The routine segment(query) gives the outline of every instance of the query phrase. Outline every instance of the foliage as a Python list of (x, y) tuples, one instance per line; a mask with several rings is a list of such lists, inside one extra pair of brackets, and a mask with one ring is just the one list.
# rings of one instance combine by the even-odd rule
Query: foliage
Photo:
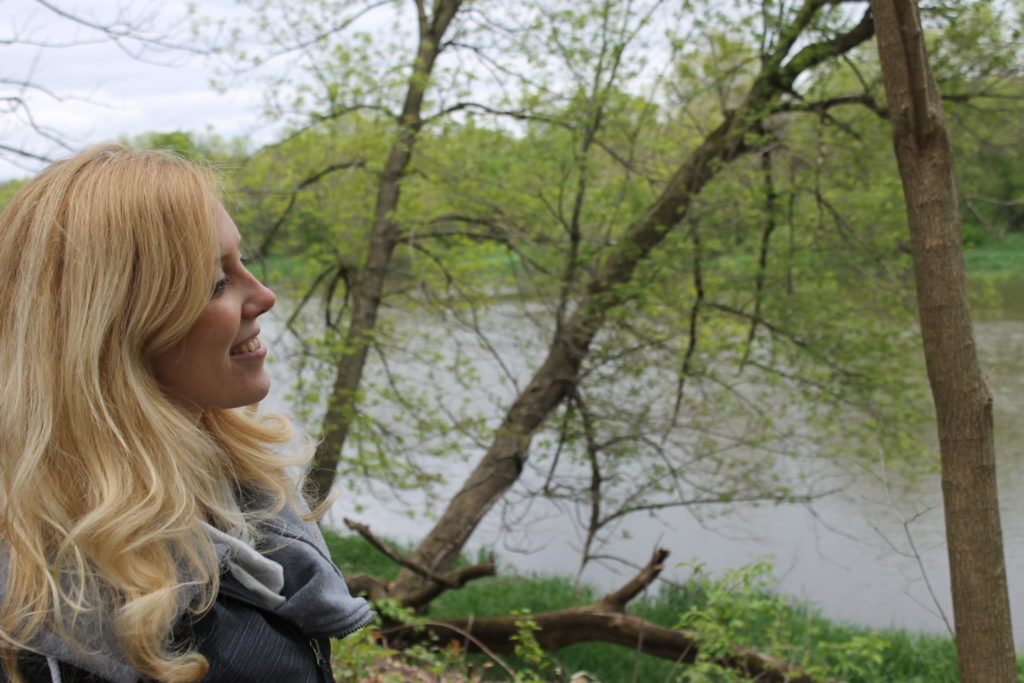
[(24, 180), (13, 180), (0, 183), (0, 210), (2, 210), (22, 185), (28, 181)]
[[(531, 446), (532, 489), (592, 509), (584, 562), (616, 523), (634, 514), (677, 506), (756, 499), (783, 501), (818, 495), (823, 487), (793, 480), (805, 454), (837, 454), (845, 466), (883, 451), (910, 462), (915, 452), (908, 438), (920, 416), (920, 381), (912, 376), (908, 273), (896, 176), (877, 171), (892, 164), (884, 132), (867, 109), (815, 118), (781, 114), (765, 118), (765, 155), (735, 163), (706, 188), (681, 229), (643, 263), (588, 354), (577, 389)], [(353, 423), (339, 473), (348, 486), (430, 487), (456, 462), (479, 453), (553, 331), (565, 323), (594, 268), (606, 258), (625, 229), (656, 197), (679, 157), (721, 118), (748, 84), (758, 57), (755, 37), (781, 29), (760, 25), (757, 12), (701, 15), (706, 34), (658, 4), (551, 5), (526, 3), (519, 22), (532, 30), (493, 36), (493, 48), (522, 70), (503, 70), (504, 98), (490, 106), (526, 114), (504, 119), (467, 106), (464, 118), (431, 117), (420, 134), (394, 218), (401, 231)], [(381, 45), (368, 34), (329, 55), (325, 45), (301, 57), (315, 65), (286, 110), (339, 111), (339, 116), (313, 117), (286, 139), (254, 156), (236, 180), (243, 224), (255, 229), (269, 256), (267, 276), (283, 290), (296, 345), (294, 396), (313, 430), (331, 387), (334, 360), (343, 352), (351, 286), (361, 271), (374, 186), (383, 166), (398, 69), (386, 69), (378, 85), (358, 84)], [(802, 86), (810, 99), (860, 87), (855, 67), (836, 66), (815, 74)], [(652, 53), (664, 47), (674, 50), (671, 73), (653, 69)], [(833, 31), (844, 19), (832, 12), (813, 27), (813, 35)], [(661, 42), (652, 27), (672, 26), (675, 42)], [(437, 101), (452, 95), (444, 78), (433, 88)]]
[(178, 130), (167, 132), (149, 132), (133, 136), (122, 141), (125, 145), (135, 148), (166, 150), (196, 162), (224, 166), (236, 163), (250, 154), (247, 141), (241, 138), (225, 139), (217, 135), (200, 135)]
[(692, 668), (686, 672), (686, 681), (735, 681), (735, 674), (715, 663), (716, 658), (727, 655), (736, 647), (749, 647), (778, 658), (816, 677), (837, 677), (842, 680), (876, 680), (888, 644), (879, 636), (856, 635), (844, 642), (823, 640), (821, 630), (813, 625), (794, 628), (793, 615), (800, 610), (786, 597), (771, 591), (771, 564), (763, 560), (736, 570), (728, 570), (719, 578), (709, 578), (701, 564), (694, 565), (688, 589), (701, 593), (700, 602), (690, 607), (680, 616), (677, 626), (693, 630), (701, 635), (703, 645)]
[[(358, 683), (364, 680), (367, 673), (400, 653), (383, 645), (370, 625), (340, 640), (333, 640), (331, 645), (332, 667), (335, 678), (341, 683)], [(394, 683), (400, 683), (400, 679), (394, 679)]]
[[(956, 651), (949, 637), (890, 629), (878, 630), (832, 621), (821, 616), (814, 607), (774, 592), (770, 561), (763, 560), (712, 577), (702, 565), (694, 564), (691, 578), (683, 585), (662, 584), (658, 590), (632, 601), (629, 611), (664, 627), (687, 625), (712, 638), (712, 649), (739, 645), (775, 655), (816, 675), (852, 683), (956, 683)], [(495, 577), (475, 581), (458, 590), (446, 593), (433, 603), (428, 618), (506, 615), (518, 612), (528, 621), (528, 615), (594, 602), (601, 596), (593, 586), (577, 586), (570, 577), (553, 575), (518, 575), (508, 566)], [(682, 667), (669, 661), (601, 643), (577, 644), (546, 656), (559, 671), (588, 671), (602, 681), (731, 680), (728, 673), (705, 661), (694, 667)], [(326, 535), (336, 562), (349, 574), (368, 573), (383, 577), (394, 576), (394, 567), (359, 536), (339, 536), (327, 530)], [(463, 661), (480, 665), (487, 660), (473, 656)], [(523, 662), (522, 675), (539, 670)], [(439, 662), (453, 653), (439, 651), (435, 655)], [(1019, 658), (1024, 681), (1024, 657)]]
[(1019, 117), (1015, 107), (1007, 106), (1004, 100), (1024, 98), (1024, 82), (1004, 84), (991, 101), (983, 101), (969, 108), (952, 104), (949, 108), (949, 116), (957, 121), (959, 134), (954, 137), (955, 154), (957, 159), (958, 181), (963, 199), (962, 226), (965, 247), (969, 248), (997, 240), (1006, 234), (1024, 232), (1024, 160), (1016, 140)]
[(551, 658), (541, 647), (534, 634), (539, 628), (537, 622), (530, 618), (528, 610), (515, 610), (511, 613), (521, 617), (515, 621), (517, 631), (511, 638), (515, 642), (514, 651), (516, 657), (523, 665), (516, 682), (529, 683), (542, 683), (548, 680), (555, 667)]

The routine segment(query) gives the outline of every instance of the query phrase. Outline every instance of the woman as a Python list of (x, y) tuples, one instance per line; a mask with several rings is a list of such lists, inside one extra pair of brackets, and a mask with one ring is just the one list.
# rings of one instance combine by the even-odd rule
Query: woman
[(307, 459), (281, 457), (270, 449), (290, 438), (284, 418), (259, 416), (248, 407), (264, 398), (269, 388), (258, 318), (274, 305), (274, 295), (248, 272), (241, 257), (239, 233), (217, 198), (217, 185), (209, 173), (172, 155), (108, 145), (91, 148), (51, 166), (21, 188), (0, 216), (0, 656), (10, 681), (266, 681), (295, 683), (330, 680), (328, 637), (344, 637), (373, 619), (365, 600), (351, 598), (313, 523), (307, 522), (291, 473)]

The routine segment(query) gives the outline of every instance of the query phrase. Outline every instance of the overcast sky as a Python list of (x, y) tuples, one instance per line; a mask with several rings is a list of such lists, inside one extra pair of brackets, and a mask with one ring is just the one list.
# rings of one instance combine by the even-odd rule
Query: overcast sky
[[(63, 135), (75, 148), (145, 132), (179, 130), (216, 133), (228, 137), (243, 135), (262, 143), (271, 140), (272, 131), (260, 118), (261, 93), (257, 83), (235, 84), (222, 95), (209, 84), (215, 74), (213, 64), (201, 57), (171, 52), (151, 54), (146, 62), (132, 58), (110, 40), (100, 40), (99, 34), (63, 19), (35, 0), (0, 0), (0, 98), (20, 94), (29, 101), (34, 121)], [(148, 24), (153, 34), (178, 32), (184, 39), (186, 2), (143, 0), (51, 0), (59, 8), (96, 22), (109, 23), (122, 11), (135, 23)], [(16, 122), (7, 111), (0, 115), (0, 144), (24, 147), (41, 154), (66, 154), (28, 133), (23, 111)], [(209, 17), (237, 16), (234, 0), (202, 0), (199, 11)], [(17, 166), (0, 159), (0, 179), (28, 176), (43, 164), (23, 160)], [(38, 92), (24, 91), (3, 82), (27, 80), (46, 89), (61, 99)], [(20, 41), (14, 45), (2, 44), (12, 37)], [(70, 47), (40, 47), (40, 43)]]

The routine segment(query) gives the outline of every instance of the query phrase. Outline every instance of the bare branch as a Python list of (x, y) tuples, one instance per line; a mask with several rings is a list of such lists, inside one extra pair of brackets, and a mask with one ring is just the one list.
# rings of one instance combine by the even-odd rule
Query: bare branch
[(649, 586), (659, 575), (664, 568), (664, 563), (669, 554), (668, 549), (658, 548), (654, 552), (647, 565), (633, 578), (617, 590), (607, 594), (601, 599), (601, 603), (616, 611), (625, 611), (626, 604)]
[(376, 549), (397, 564), (407, 568), (426, 578), (451, 588), (458, 587), (455, 582), (444, 576), (437, 574), (397, 553), (381, 541), (370, 531), (369, 527), (348, 518), (344, 518), (344, 522), (347, 527), (358, 533)]

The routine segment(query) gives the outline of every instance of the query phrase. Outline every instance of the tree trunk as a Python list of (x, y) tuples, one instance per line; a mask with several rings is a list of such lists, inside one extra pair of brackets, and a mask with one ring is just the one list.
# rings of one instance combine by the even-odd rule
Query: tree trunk
[(942, 481), (960, 680), (966, 683), (1014, 683), (1017, 678), (997, 494), (991, 398), (978, 365), (970, 315), (951, 147), (936, 84), (928, 64), (917, 6), (912, 0), (871, 0), (876, 19), (879, 52), (893, 127), (894, 145), (903, 185), (910, 232), (925, 359), (936, 410), (941, 457)]
[(321, 502), (329, 494), (343, 447), (355, 415), (355, 404), (374, 330), (391, 259), (400, 232), (393, 217), (399, 203), (401, 183), (409, 164), (423, 123), (422, 114), (423, 101), (435, 63), (444, 46), (442, 39), (460, 8), (461, 0), (442, 0), (434, 5), (434, 17), (428, 17), (422, 2), (417, 2), (419, 17), (419, 40), (396, 135), (380, 177), (366, 258), (351, 291), (352, 312), (343, 347), (335, 366), (335, 376), (324, 417), (321, 437), (309, 477)]
[[(558, 331), (543, 362), (525, 389), (515, 399), (485, 454), (427, 536), (418, 545), (410, 557), (417, 563), (438, 572), (449, 566), (461, 550), (481, 520), (518, 479), (527, 458), (527, 450), (534, 433), (569, 393), (590, 345), (609, 313), (629, 298), (623, 285), (629, 283), (636, 269), (676, 226), (682, 221), (693, 200), (722, 167), (747, 149), (744, 138), (756, 132), (761, 121), (772, 113), (782, 96), (791, 91), (797, 77), (808, 69), (849, 50), (873, 36), (873, 25), (868, 14), (851, 31), (821, 42), (806, 45), (786, 62), (786, 57), (810, 21), (827, 0), (808, 0), (778, 41), (775, 53), (767, 58), (741, 106), (727, 114), (724, 121), (687, 156), (656, 201), (647, 210), (642, 218), (625, 232), (588, 285), (572, 316)], [(394, 595), (400, 595), (420, 580), (414, 573), (404, 569), (396, 580)]]

